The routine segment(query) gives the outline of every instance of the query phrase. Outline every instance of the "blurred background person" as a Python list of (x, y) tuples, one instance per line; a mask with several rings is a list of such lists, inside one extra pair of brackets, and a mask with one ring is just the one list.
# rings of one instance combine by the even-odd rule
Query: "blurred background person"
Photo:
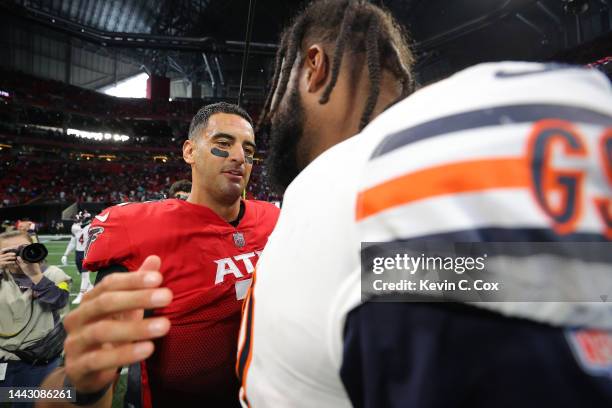
[(39, 242), (38, 240), (37, 231), (37, 227), (36, 223), (35, 223), (28, 218), (24, 218), (23, 220), (18, 220), (16, 224), (16, 229), (27, 234), (31, 237), (33, 242)]
[(89, 275), (89, 271), (83, 268), (83, 262), (89, 230), (92, 219), (92, 215), (86, 210), (77, 213), (75, 222), (71, 228), (71, 238), (61, 259), (62, 265), (67, 266), (68, 255), (74, 250), (75, 252), (75, 263), (78, 271), (81, 277), (80, 292), (72, 303), (73, 304), (80, 304), (83, 295), (93, 287)]
[(176, 181), (172, 184), (169, 190), (168, 198), (176, 198), (184, 200), (187, 200), (191, 191), (192, 185), (191, 181), (184, 179)]

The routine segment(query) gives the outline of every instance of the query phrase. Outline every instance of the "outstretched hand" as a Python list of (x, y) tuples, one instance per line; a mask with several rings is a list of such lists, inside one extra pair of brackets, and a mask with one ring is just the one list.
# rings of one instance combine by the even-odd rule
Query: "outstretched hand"
[(163, 307), (172, 301), (172, 292), (166, 288), (158, 288), (162, 281), (162, 276), (159, 271), (161, 262), (158, 256), (149, 256), (136, 272), (124, 273), (114, 273), (106, 277), (92, 290), (85, 294), (79, 307), (65, 318), (64, 325), (68, 334), (65, 344), (65, 371), (68, 378), (78, 391), (88, 393), (99, 391), (114, 379), (118, 368), (146, 359), (153, 353), (154, 347), (152, 339), (163, 336), (168, 332), (170, 325), (169, 319), (162, 317), (143, 318), (144, 310)]

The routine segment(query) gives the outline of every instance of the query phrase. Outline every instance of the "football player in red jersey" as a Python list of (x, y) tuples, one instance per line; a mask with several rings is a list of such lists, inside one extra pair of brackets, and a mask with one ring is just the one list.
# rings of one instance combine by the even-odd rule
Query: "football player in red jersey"
[[(153, 202), (124, 204), (113, 207), (96, 216), (91, 228), (85, 262), (87, 269), (98, 271), (97, 283), (102, 281), (65, 320), (67, 332), (65, 369), (52, 375), (47, 384), (72, 384), (77, 388), (79, 404), (109, 406), (111, 401), (110, 385), (119, 367), (131, 364), (126, 398), (135, 406), (197, 406), (238, 407), (238, 384), (234, 370), (241, 306), (259, 255), (276, 222), (280, 210), (271, 203), (240, 199), (250, 176), (255, 150), (254, 132), (251, 119), (243, 109), (225, 102), (203, 107), (194, 118), (182, 150), (184, 159), (192, 168), (193, 187), (188, 200), (171, 199)], [(147, 290), (135, 284), (147, 277), (152, 283)], [(131, 274), (112, 273), (120, 271), (139, 271)]]

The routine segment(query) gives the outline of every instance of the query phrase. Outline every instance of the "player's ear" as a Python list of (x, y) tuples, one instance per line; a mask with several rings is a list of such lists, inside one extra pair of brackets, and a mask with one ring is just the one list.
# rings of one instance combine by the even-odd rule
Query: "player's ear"
[(315, 93), (325, 86), (328, 78), (329, 68), (328, 59), (324, 49), (320, 44), (312, 44), (306, 52), (305, 67), (305, 72), (308, 92), (312, 92)]
[(188, 139), (184, 142), (183, 147), (183, 158), (186, 163), (191, 164), (195, 163), (194, 155), (195, 143), (195, 142), (190, 139)]

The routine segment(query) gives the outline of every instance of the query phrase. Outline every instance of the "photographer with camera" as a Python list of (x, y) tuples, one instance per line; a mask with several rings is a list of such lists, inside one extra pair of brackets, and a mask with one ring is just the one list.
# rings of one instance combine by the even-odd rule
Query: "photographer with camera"
[(32, 242), (31, 237), (26, 233), (18, 231), (0, 233), (0, 387), (34, 387), (39, 385), (47, 374), (58, 366), (65, 336), (65, 332), (60, 321), (60, 312), (68, 302), (70, 277), (57, 267), (50, 266), (43, 271), (40, 264), (48, 254), (44, 245)]

